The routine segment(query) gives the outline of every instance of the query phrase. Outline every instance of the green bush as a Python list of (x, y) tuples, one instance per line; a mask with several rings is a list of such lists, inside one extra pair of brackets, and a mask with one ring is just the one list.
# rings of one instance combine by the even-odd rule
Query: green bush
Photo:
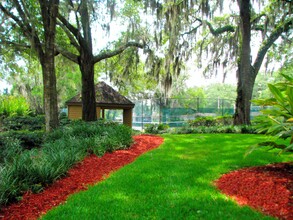
[(40, 130), (44, 130), (45, 124), (45, 117), (44, 115), (30, 116), (26, 115), (28, 116), (13, 116), (7, 117), (3, 119), (2, 124), (3, 128), (2, 129), (7, 131), (14, 130), (27, 130), (31, 131)]
[(144, 128), (145, 132), (146, 133), (153, 134), (166, 133), (168, 130), (169, 129), (169, 125), (165, 124), (146, 124)]
[[(132, 132), (130, 128), (126, 126), (113, 123), (109, 123), (101, 121), (88, 123), (80, 121), (76, 121), (49, 133), (46, 137), (45, 142), (40, 149), (35, 148), (30, 150), (26, 150), (21, 146), (21, 138), (9, 137), (0, 145), (1, 149), (0, 154), (0, 206), (16, 200), (25, 191), (30, 190), (33, 192), (39, 192), (46, 186), (61, 177), (65, 175), (70, 167), (83, 159), (86, 155), (94, 153), (101, 157), (105, 152), (110, 152), (115, 150), (128, 148), (132, 142)], [(15, 135), (20, 131), (13, 131)], [(37, 133), (36, 131), (30, 134)]]
[(20, 96), (17, 97), (8, 95), (2, 95), (4, 96), (0, 96), (0, 115), (6, 116), (21, 115), (25, 115), (29, 114), (30, 110), (29, 109), (29, 105), (25, 98)]
[(59, 118), (60, 126), (64, 126), (70, 124), (71, 122), (71, 121), (68, 117), (66, 113), (62, 112), (61, 114), (60, 112)]
[(7, 141), (12, 140), (19, 140), (21, 146), (26, 149), (31, 149), (36, 147), (40, 147), (43, 143), (44, 139), (44, 131), (32, 131), (23, 130), (19, 131), (14, 131), (2, 132), (0, 135), (0, 147), (4, 145)]
[(235, 126), (231, 125), (229, 126), (209, 126), (211, 127), (203, 126), (199, 126), (195, 127), (187, 126), (180, 128), (175, 129), (172, 133), (181, 134), (200, 133), (242, 133), (257, 134), (256, 129), (251, 126)]
[(224, 126), (233, 125), (233, 117), (231, 116), (221, 116), (215, 117), (209, 116), (206, 116), (202, 117), (197, 117), (196, 119), (188, 121), (189, 126), (194, 127), (203, 126), (207, 127), (216, 126)]
[(5, 162), (11, 162), (16, 155), (18, 155), (23, 152), (24, 149), (23, 148), (20, 143), (20, 140), (16, 139), (15, 139), (8, 137), (0, 145), (0, 165)]
[(289, 75), (281, 74), (284, 81), (273, 84), (268, 84), (268, 86), (272, 96), (272, 98), (256, 100), (252, 101), (258, 105), (269, 107), (262, 110), (263, 115), (256, 118), (255, 121), (255, 126), (258, 132), (276, 136), (277, 138), (288, 139), (289, 137), (290, 141), (288, 145), (281, 144), (281, 146), (275, 142), (271, 141), (267, 142), (262, 142), (251, 146), (247, 153), (248, 154), (254, 150), (261, 147), (265, 147), (269, 146), (272, 150), (273, 149), (277, 148), (282, 150), (278, 153), (289, 152), (291, 155), (293, 152), (293, 91), (293, 77)]

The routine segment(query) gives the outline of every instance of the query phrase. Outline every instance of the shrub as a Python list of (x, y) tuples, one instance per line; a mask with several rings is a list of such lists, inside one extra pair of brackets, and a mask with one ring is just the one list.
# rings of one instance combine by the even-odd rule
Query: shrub
[(31, 131), (40, 130), (44, 130), (45, 124), (45, 117), (44, 115), (30, 116), (26, 115), (28, 116), (11, 116), (3, 119), (2, 126), (3, 126), (3, 130), (9, 131), (12, 130), (27, 130)]
[(15, 201), (16, 199), (19, 195), (20, 189), (18, 185), (17, 181), (13, 175), (12, 174), (12, 170), (7, 167), (1, 167), (0, 165), (0, 177), (1, 175), (0, 182), (0, 210), (2, 205), (6, 204), (11, 201)]
[(261, 111), (264, 115), (255, 119), (257, 132), (264, 133), (271, 135), (275, 135), (278, 139), (279, 138), (285, 139), (290, 138), (290, 143), (287, 145), (280, 145), (275, 142), (264, 142), (251, 146), (247, 153), (247, 154), (251, 152), (257, 148), (262, 147), (270, 146), (272, 149), (277, 148), (281, 149), (280, 153), (287, 152), (293, 153), (293, 129), (292, 125), (293, 121), (293, 77), (289, 76), (290, 75), (281, 74), (285, 81), (274, 84), (268, 84), (269, 89), (273, 97), (268, 99), (253, 100), (255, 103), (262, 106), (270, 106), (270, 108), (267, 108)]
[(144, 129), (145, 133), (155, 134), (159, 133), (158, 132), (156, 124), (145, 124)]
[(165, 124), (146, 124), (144, 129), (145, 131), (145, 133), (154, 134), (162, 133), (166, 133), (169, 128), (169, 125)]
[(0, 134), (0, 146), (2, 146), (7, 142), (11, 140), (19, 140), (21, 146), (26, 149), (31, 149), (36, 147), (40, 147), (43, 143), (44, 139), (44, 131), (32, 131), (23, 130), (19, 131), (15, 131), (3, 132)]
[(24, 97), (18, 96), (19, 97), (5, 95), (4, 96), (0, 96), (0, 115), (6, 116), (21, 115), (27, 115), (29, 112), (29, 105), (25, 99)]
[(221, 116), (215, 117), (209, 116), (206, 116), (202, 117), (197, 117), (196, 119), (188, 121), (189, 126), (194, 127), (203, 126), (207, 127), (216, 126), (222, 126), (233, 125), (233, 117), (231, 116)]
[(38, 149), (24, 150), (20, 145), (20, 140), (15, 138), (13, 142), (6, 142), (0, 146), (7, 151), (1, 151), (2, 159), (2, 163), (0, 163), (0, 206), (16, 200), (24, 191), (30, 190), (34, 192), (39, 192), (46, 186), (62, 176), (66, 175), (67, 171), (71, 166), (80, 161), (88, 154), (95, 153), (100, 157), (106, 152), (110, 152), (119, 149), (124, 149), (130, 146), (132, 142), (132, 132), (130, 128), (126, 126), (113, 123), (109, 123), (101, 121), (88, 123), (80, 121), (76, 121), (58, 129), (48, 134), (42, 147)]
[(23, 148), (21, 147), (20, 142), (18, 139), (8, 138), (6, 138), (5, 141), (0, 144), (0, 164), (6, 162), (4, 161), (8, 162), (12, 161), (15, 156), (18, 155), (23, 152)]
[(66, 113), (62, 112), (61, 112), (59, 116), (60, 127), (61, 126), (67, 125), (71, 123), (71, 121), (68, 117)]
[(255, 128), (254, 128), (250, 126), (235, 126), (231, 125), (229, 126), (209, 126), (211, 127), (201, 126), (193, 127), (187, 126), (180, 128), (176, 129), (174, 132), (174, 133), (181, 134), (200, 133), (246, 133), (255, 134), (256, 132)]

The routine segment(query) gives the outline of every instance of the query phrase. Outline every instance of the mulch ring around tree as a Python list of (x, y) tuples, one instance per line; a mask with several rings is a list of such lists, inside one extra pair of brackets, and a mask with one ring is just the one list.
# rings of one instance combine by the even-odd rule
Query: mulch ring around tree
[(20, 202), (12, 204), (0, 210), (0, 219), (3, 220), (11, 219), (16, 220), (20, 219), (25, 220), (31, 219), (36, 219), (45, 214), (49, 210), (65, 201), (69, 195), (88, 188), (88, 186), (103, 180), (112, 172), (134, 161), (139, 156), (144, 153), (157, 147), (163, 143), (163, 138), (158, 136), (148, 135), (133, 136), (134, 143), (128, 150), (118, 150), (112, 153), (107, 153), (100, 158), (94, 155), (91, 155), (87, 157), (80, 163), (73, 167), (68, 173), (66, 177), (58, 180), (50, 186), (40, 193), (36, 194), (29, 192), (23, 195), (22, 199)]
[(234, 199), (240, 205), (247, 205), (266, 214), (276, 217), (280, 219), (293, 220), (293, 163), (279, 163), (277, 164), (272, 164), (265, 166), (254, 167), (241, 169), (225, 174), (218, 179), (215, 184), (221, 191)]

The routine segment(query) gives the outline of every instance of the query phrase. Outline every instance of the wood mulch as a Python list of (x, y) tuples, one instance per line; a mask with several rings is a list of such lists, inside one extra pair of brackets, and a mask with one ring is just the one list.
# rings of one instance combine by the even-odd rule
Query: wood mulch
[(293, 163), (280, 163), (276, 164), (272, 164), (265, 166), (253, 167), (237, 170), (224, 175), (215, 182), (216, 186), (224, 193), (235, 199), (236, 202), (241, 205), (248, 205), (266, 214), (276, 217), (280, 219), (293, 220)]

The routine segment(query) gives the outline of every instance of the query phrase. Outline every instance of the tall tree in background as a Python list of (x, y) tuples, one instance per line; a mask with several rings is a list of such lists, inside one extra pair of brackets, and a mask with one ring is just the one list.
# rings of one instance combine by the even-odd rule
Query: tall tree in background
[[(271, 0), (263, 2), (259, 0), (260, 13), (255, 9), (251, 1), (247, 0), (237, 0), (239, 11), (226, 14), (220, 15), (223, 10), (224, 0), (207, 1), (205, 0), (199, 1), (187, 0), (170, 2), (166, 1), (162, 4), (150, 0), (146, 2), (154, 8), (159, 14), (156, 31), (160, 30), (160, 36), (163, 35), (160, 45), (166, 45), (168, 52), (165, 58), (167, 60), (165, 67), (167, 71), (171, 73), (170, 66), (175, 70), (180, 70), (180, 64), (184, 61), (183, 57), (189, 58), (190, 53), (198, 54), (198, 63), (202, 66), (202, 60), (210, 59), (204, 72), (212, 73), (213, 68), (217, 70), (221, 65), (226, 69), (229, 64), (237, 68), (237, 87), (236, 110), (234, 120), (234, 124), (250, 124), (250, 102), (256, 77), (268, 51), (281, 35), (283, 40), (290, 44), (290, 38), (292, 27), (292, 3), (289, 1), (283, 1)], [(252, 38), (257, 41), (259, 37), (255, 32), (261, 32), (260, 45), (255, 60), (252, 60), (251, 45)], [(167, 82), (171, 85), (174, 74), (168, 74)], [(204, 52), (209, 56), (205, 59), (203, 56)], [(172, 71), (177, 75), (181, 71)], [(233, 0), (230, 4), (234, 4)]]
[[(114, 48), (103, 50), (96, 55), (94, 55), (93, 46), (92, 30), (91, 29), (92, 22), (96, 15), (93, 8), (103, 8), (103, 3), (107, 3), (105, 10), (108, 10), (112, 18), (114, 11), (115, 2), (110, 0), (107, 1), (95, 2), (88, 0), (73, 1), (69, 0), (65, 2), (69, 5), (65, 10), (60, 12), (58, 15), (59, 24), (68, 37), (70, 44), (73, 48), (66, 47), (59, 45), (57, 48), (58, 52), (70, 60), (79, 65), (81, 73), (82, 89), (82, 119), (86, 121), (92, 121), (96, 120), (96, 100), (94, 76), (94, 65), (102, 60), (110, 58), (120, 54), (129, 47), (143, 48), (145, 46), (141, 43), (136, 41), (131, 41), (131, 40), (123, 42), (118, 46), (113, 43)], [(72, 24), (72, 22), (69, 18), (68, 10), (75, 15), (75, 24)]]
[[(291, 15), (292, 11), (292, 4), (289, 2), (269, 1), (267, 8), (260, 14), (256, 15), (251, 19), (251, 13), (255, 11), (251, 7), (251, 2), (248, 0), (239, 0), (238, 2), (240, 13), (240, 36), (239, 45), (240, 49), (237, 75), (238, 79), (237, 89), (236, 110), (234, 120), (234, 124), (250, 124), (250, 108), (253, 89), (256, 77), (260, 69), (264, 59), (268, 51), (276, 41), (283, 33), (285, 34), (292, 30), (292, 25), (293, 19)], [(263, 38), (255, 59), (253, 63), (251, 59), (251, 34), (252, 30), (262, 31)], [(265, 16), (264, 23), (261, 23), (261, 18)]]
[[(9, 27), (10, 25), (18, 27), (20, 31), (29, 43), (36, 53), (42, 67), (44, 94), (44, 103), (46, 123), (46, 130), (49, 131), (55, 128), (59, 125), (58, 113), (55, 68), (54, 64), (55, 48), (55, 36), (57, 15), (58, 13), (59, 0), (39, 0), (37, 5), (35, 1), (22, 1), (14, 0), (12, 1), (6, 1), (5, 4), (0, 3), (0, 9), (5, 15), (8, 20), (4, 25), (5, 27)], [(2, 42), (14, 45), (18, 45), (18, 39), (7, 39), (2, 36)], [(36, 19), (38, 15), (37, 13), (41, 14), (41, 29), (38, 29), (38, 25), (40, 25)], [(9, 32), (5, 35), (9, 37)], [(36, 13), (32, 13), (33, 10)], [(22, 39), (22, 36), (18, 37)]]
[(251, 66), (251, 49), (250, 45), (251, 39), (251, 9), (250, 0), (238, 0), (239, 7), (240, 11), (240, 47), (239, 60), (237, 74), (238, 81), (237, 84), (237, 88), (236, 109), (234, 119), (234, 124), (250, 124), (250, 100), (251, 100), (255, 77), (250, 74), (252, 73)]

